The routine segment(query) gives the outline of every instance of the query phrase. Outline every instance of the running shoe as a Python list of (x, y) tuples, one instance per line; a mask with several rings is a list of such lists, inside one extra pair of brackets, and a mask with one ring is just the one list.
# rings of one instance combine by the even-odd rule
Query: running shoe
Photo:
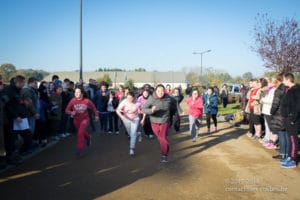
[(274, 143), (270, 143), (266, 146), (264, 146), (268, 149), (276, 149), (276, 145), (272, 144)]
[(134, 149), (130, 149), (129, 154), (130, 156), (134, 156), (135, 154)]
[(283, 168), (296, 168), (296, 162), (292, 160), (288, 160), (288, 161), (280, 166)]
[(284, 164), (288, 162), (289, 161), (291, 160), (287, 157), (285, 158), (280, 160), (279, 162), (282, 164)]
[(168, 161), (167, 156), (162, 156), (161, 161), (161, 163), (167, 163)]

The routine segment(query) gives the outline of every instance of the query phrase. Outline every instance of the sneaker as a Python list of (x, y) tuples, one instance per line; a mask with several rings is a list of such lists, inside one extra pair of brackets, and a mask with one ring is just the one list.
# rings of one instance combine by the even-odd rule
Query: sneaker
[(88, 137), (90, 138), (86, 140), (86, 146), (91, 146), (91, 136)]
[(66, 132), (65, 135), (67, 137), (71, 135), (70, 133)]
[(167, 156), (162, 156), (161, 161), (161, 163), (167, 163), (168, 161)]
[(265, 142), (265, 139), (261, 138), (257, 140), (262, 144), (266, 143)]
[(208, 128), (207, 131), (208, 134), (210, 134), (210, 128)]
[(192, 142), (196, 142), (196, 138), (195, 136), (192, 140)]
[(60, 137), (56, 136), (55, 136), (52, 137), (53, 140), (58, 140), (56, 141), (60, 140)]
[(272, 158), (277, 159), (278, 159), (282, 160), (283, 158), (283, 156), (279, 154), (278, 155), (272, 156)]
[(153, 133), (152, 135), (151, 133), (149, 136), (149, 139), (153, 139), (154, 137)]
[(109, 135), (110, 134), (114, 133), (112, 131), (108, 131)]
[(271, 142), (267, 141), (263, 143), (264, 148), (265, 147), (269, 145), (270, 143)]
[(292, 160), (288, 160), (288, 161), (280, 166), (283, 168), (295, 168), (296, 166), (296, 162)]
[(253, 136), (253, 134), (248, 132), (246, 135), (250, 138), (254, 137)]
[(63, 138), (67, 137), (66, 136), (63, 132), (62, 134), (59, 134), (58, 137)]
[(264, 146), (268, 149), (276, 149), (276, 145), (272, 144), (274, 143), (270, 143), (266, 146)]
[(289, 161), (291, 160), (287, 157), (285, 158), (280, 160), (279, 162), (282, 164), (284, 164), (288, 162)]
[(135, 149), (130, 149), (129, 154), (130, 156), (134, 156), (135, 155), (134, 150)]
[(255, 135), (254, 134), (251, 138), (251, 139), (256, 140), (260, 139), (261, 138)]
[(216, 133), (218, 130), (216, 126), (214, 129), (214, 133)]
[(142, 142), (142, 135), (139, 131), (138, 140), (140, 142)]
[(119, 135), (119, 131), (116, 131), (115, 134)]
[(76, 152), (76, 156), (79, 157), (81, 157), (83, 153), (83, 150), (79, 150), (79, 148)]

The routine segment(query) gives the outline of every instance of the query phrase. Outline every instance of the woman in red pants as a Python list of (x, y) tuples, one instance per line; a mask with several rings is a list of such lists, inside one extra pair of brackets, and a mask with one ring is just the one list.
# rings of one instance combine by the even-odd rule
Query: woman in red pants
[(167, 158), (169, 153), (169, 142), (167, 137), (170, 120), (171, 113), (173, 114), (177, 111), (176, 100), (165, 93), (165, 87), (161, 84), (160, 84), (156, 86), (154, 94), (151, 96), (149, 98), (142, 108), (143, 113), (148, 114), (150, 117), (151, 125), (152, 129), (158, 140), (160, 144), (161, 150), (162, 155), (161, 162), (168, 162)]
[(83, 92), (83, 88), (76, 88), (75, 91), (75, 97), (71, 100), (66, 108), (65, 112), (70, 115), (74, 118), (73, 122), (78, 132), (77, 135), (77, 150), (76, 154), (77, 156), (81, 156), (83, 151), (84, 146), (84, 142), (86, 141), (86, 145), (89, 146), (91, 145), (91, 136), (88, 134), (87, 129), (88, 125), (89, 127), (90, 120), (88, 112), (88, 108), (92, 109), (94, 113), (95, 117), (96, 122), (99, 118), (98, 116), (98, 112), (95, 106), (89, 99), (84, 97)]

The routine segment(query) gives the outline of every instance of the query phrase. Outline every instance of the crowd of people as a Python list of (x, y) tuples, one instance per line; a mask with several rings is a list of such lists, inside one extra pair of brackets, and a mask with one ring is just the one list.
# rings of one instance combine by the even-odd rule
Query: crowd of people
[(36, 79), (31, 77), (26, 80), (23, 76), (19, 75), (11, 79), (10, 83), (5, 86), (1, 83), (1, 125), (0, 162), (3, 167), (7, 164), (18, 164), (23, 162), (23, 158), (40, 148), (44, 148), (50, 141), (62, 139), (72, 134), (77, 136), (76, 156), (82, 156), (85, 146), (90, 146), (92, 141), (92, 136), (88, 133), (89, 127), (94, 131), (98, 131), (104, 134), (120, 134), (120, 129), (127, 134), (130, 142), (129, 147), (129, 155), (134, 156), (136, 140), (141, 141), (143, 136), (152, 139), (156, 137), (161, 145), (162, 157), (162, 162), (167, 162), (168, 151), (169, 147), (167, 136), (168, 130), (172, 123), (177, 132), (180, 128), (180, 117), (179, 113), (183, 113), (179, 104), (183, 99), (181, 88), (176, 88), (171, 92), (169, 85), (166, 89), (163, 85), (157, 85), (154, 89), (150, 84), (146, 84), (141, 88), (133, 90), (120, 85), (116, 91), (109, 88), (106, 82), (97, 83), (91, 78), (87, 84), (82, 81), (75, 83), (67, 79), (61, 81), (57, 75), (54, 75), (51, 82), (44, 81), (40, 82)]
[[(98, 131), (104, 134), (120, 134), (120, 131), (124, 132), (129, 139), (129, 155), (133, 157), (136, 153), (136, 141), (142, 141), (143, 136), (150, 139), (157, 138), (161, 151), (161, 162), (167, 162), (170, 148), (168, 137), (168, 131), (172, 125), (176, 133), (180, 131), (181, 115), (184, 113), (180, 105), (184, 98), (183, 92), (180, 87), (172, 89), (170, 85), (157, 84), (154, 88), (149, 83), (138, 89), (126, 88), (121, 85), (115, 90), (110, 88), (106, 82), (97, 83), (94, 79), (89, 79), (88, 84), (81, 81), (75, 83), (68, 79), (61, 81), (57, 75), (53, 76), (51, 82), (43, 81), (39, 83), (37, 79), (31, 78), (26, 81), (23, 76), (19, 75), (11, 79), (10, 84), (6, 86), (0, 85), (1, 109), (0, 123), (1, 127), (0, 140), (0, 151), (1, 167), (10, 164), (17, 164), (22, 163), (24, 156), (30, 154), (38, 148), (43, 148), (52, 140), (59, 140), (73, 134), (77, 136), (76, 156), (82, 156), (85, 147), (91, 146), (92, 136), (88, 132), (88, 126), (93, 131)], [(249, 88), (241, 86), (240, 106), (249, 116), (249, 131), (247, 135), (253, 139), (258, 140), (268, 149), (280, 148), (280, 154), (272, 157), (280, 160), (281, 166), (285, 168), (295, 168), (297, 163), (299, 115), (300, 107), (299, 101), (300, 87), (294, 83), (294, 75), (289, 73), (285, 74), (280, 73), (276, 78), (264, 78), (249, 80)], [(189, 127), (192, 142), (196, 142), (203, 117), (205, 115), (208, 135), (218, 131), (217, 117), (220, 98), (224, 108), (228, 102), (228, 93), (224, 84), (220, 93), (217, 87), (208, 87), (202, 94), (197, 87), (187, 87), (185, 100), (188, 110)], [(211, 128), (211, 119), (214, 123)]]
[(297, 156), (299, 148), (298, 147), (298, 140), (300, 112), (300, 105), (299, 101), (300, 97), (300, 86), (295, 83), (294, 75), (290, 73), (281, 73), (274, 77), (249, 80), (249, 89), (247, 96), (248, 101), (246, 105), (245, 112), (250, 115), (249, 122), (249, 132), (247, 133), (248, 137), (261, 142), (266, 149), (275, 149), (279, 148), (279, 154), (272, 157), (279, 160), (281, 167), (286, 168), (295, 168), (297, 164), (298, 160)]

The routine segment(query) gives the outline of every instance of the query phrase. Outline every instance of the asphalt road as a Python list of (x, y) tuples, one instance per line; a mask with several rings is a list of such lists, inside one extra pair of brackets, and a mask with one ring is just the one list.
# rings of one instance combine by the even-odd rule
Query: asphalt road
[(181, 132), (177, 133), (171, 128), (169, 135), (171, 149), (168, 163), (160, 163), (160, 152), (159, 145), (156, 139), (150, 140), (144, 137), (142, 142), (137, 142), (136, 149), (136, 156), (132, 158), (129, 154), (129, 142), (126, 135), (110, 135), (97, 132), (91, 133), (93, 138), (91, 147), (85, 149), (84, 155), (78, 159), (75, 155), (76, 145), (76, 136), (69, 136), (26, 160), (23, 164), (11, 168), (0, 173), (0, 200), (28, 199), (32, 200), (39, 199), (142, 199), (283, 199), (300, 199), (299, 191), (300, 179), (299, 166), (295, 169), (282, 169), (277, 161), (270, 157), (277, 152), (273, 150), (266, 150), (257, 142), (245, 137), (246, 127), (236, 128), (225, 122), (219, 124), (219, 132), (209, 135), (205, 135), (206, 127), (201, 128), (199, 137), (196, 143), (192, 143), (188, 130), (187, 116), (183, 120)]

